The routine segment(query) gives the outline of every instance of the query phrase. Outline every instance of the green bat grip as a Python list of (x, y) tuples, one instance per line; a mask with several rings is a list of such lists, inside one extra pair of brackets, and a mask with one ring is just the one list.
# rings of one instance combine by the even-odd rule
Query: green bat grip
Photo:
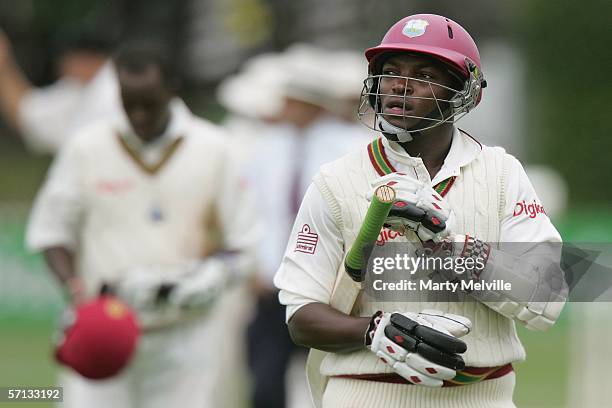
[(396, 194), (394, 189), (386, 184), (376, 189), (364, 220), (355, 241), (349, 251), (345, 260), (345, 269), (354, 281), (361, 281), (361, 273), (364, 266), (363, 251), (364, 247), (375, 243), (394, 202)]

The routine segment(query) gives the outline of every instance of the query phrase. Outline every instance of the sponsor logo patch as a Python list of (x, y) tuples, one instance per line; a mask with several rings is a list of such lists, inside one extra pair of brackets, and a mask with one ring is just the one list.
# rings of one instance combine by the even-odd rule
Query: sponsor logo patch
[(397, 237), (404, 236), (404, 234), (403, 233), (394, 231), (387, 228), (383, 228), (379, 234), (376, 243), (377, 246), (381, 246), (385, 245), (385, 243), (391, 240), (395, 240)]
[(540, 214), (546, 214), (544, 207), (537, 203), (536, 199), (531, 203), (527, 203), (524, 199), (523, 201), (516, 203), (513, 215), (515, 217), (523, 215), (533, 219), (537, 217)]
[(312, 232), (310, 227), (308, 224), (304, 224), (302, 228), (298, 233), (296, 245), (294, 252), (301, 252), (310, 254), (314, 254), (315, 252), (318, 241), (318, 233)]
[(98, 193), (105, 194), (118, 194), (126, 192), (132, 190), (135, 186), (135, 181), (128, 179), (122, 180), (100, 180), (95, 183), (95, 187)]

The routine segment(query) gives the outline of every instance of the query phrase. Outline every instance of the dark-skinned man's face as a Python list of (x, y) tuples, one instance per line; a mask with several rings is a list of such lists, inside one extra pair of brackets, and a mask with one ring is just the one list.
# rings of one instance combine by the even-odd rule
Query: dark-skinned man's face
[(453, 93), (446, 87), (452, 87), (454, 82), (452, 77), (442, 63), (432, 58), (408, 53), (394, 55), (386, 60), (382, 67), (383, 76), (380, 80), (380, 99), (381, 111), (388, 122), (403, 129), (409, 129), (434, 112), (434, 117), (442, 118), (442, 111), (438, 115), (439, 110), (449, 108), (445, 102), (439, 102), (449, 99)]
[(123, 107), (134, 131), (138, 137), (147, 142), (152, 140), (164, 133), (170, 118), (169, 103), (173, 95), (164, 80), (159, 67), (150, 64), (137, 71), (119, 68), (118, 76)]

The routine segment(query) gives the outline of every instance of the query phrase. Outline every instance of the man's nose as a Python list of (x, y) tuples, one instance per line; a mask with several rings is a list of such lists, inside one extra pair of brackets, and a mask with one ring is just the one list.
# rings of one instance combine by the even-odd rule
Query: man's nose
[(411, 80), (407, 77), (398, 77), (394, 79), (391, 90), (394, 94), (399, 95), (411, 95), (413, 92), (413, 85)]

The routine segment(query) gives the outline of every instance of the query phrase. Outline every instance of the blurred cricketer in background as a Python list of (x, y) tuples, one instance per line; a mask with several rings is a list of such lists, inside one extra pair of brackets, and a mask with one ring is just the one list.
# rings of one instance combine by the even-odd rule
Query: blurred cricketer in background
[(146, 45), (125, 46), (114, 59), (124, 109), (130, 125), (111, 120), (91, 124), (64, 146), (55, 161), (33, 207), (27, 231), (27, 243), (33, 249), (43, 251), (49, 267), (67, 289), (75, 304), (94, 297), (101, 291), (114, 293), (134, 308), (142, 332), (136, 356), (129, 366), (115, 377), (97, 382), (85, 379), (72, 372), (63, 372), (65, 407), (203, 407), (211, 404), (213, 380), (217, 351), (224, 335), (211, 327), (210, 320), (220, 295), (254, 266), (254, 249), (259, 237), (252, 199), (244, 182), (240, 182), (225, 136), (217, 127), (192, 115), (182, 101), (174, 96), (180, 84), (170, 62), (159, 49)]
[[(293, 378), (293, 383), (285, 380), (290, 361), (299, 351), (288, 335), (284, 321), (284, 308), (278, 301), (278, 292), (273, 283), (273, 277), (280, 262), (300, 203), (312, 177), (320, 166), (360, 147), (365, 148), (375, 134), (357, 123), (356, 114), (362, 77), (367, 68), (362, 58), (348, 51), (332, 51), (306, 44), (295, 44), (282, 53), (261, 55), (248, 62), (241, 73), (225, 81), (218, 90), (219, 100), (233, 114), (227, 124), (231, 132), (240, 140), (247, 174), (257, 196), (258, 211), (265, 226), (266, 238), (259, 245), (260, 267), (252, 285), (256, 299), (255, 315), (248, 328), (248, 358), (253, 378), (252, 402), (254, 408), (278, 408), (310, 404), (304, 390), (304, 378)], [(305, 358), (294, 360), (302, 373)], [(342, 70), (330, 71), (329, 66), (341, 66)], [(291, 384), (286, 391), (285, 383)]]
[(33, 86), (15, 60), (9, 38), (0, 29), (0, 112), (6, 121), (18, 131), (26, 147), (32, 152), (53, 154), (81, 128), (96, 120), (126, 120), (122, 110), (116, 75), (110, 59), (112, 44), (105, 36), (84, 30), (77, 32), (64, 42), (56, 61), (58, 80), (50, 85), (42, 87)]
[[(566, 298), (556, 252), (527, 247), (521, 254), (506, 251), (504, 242), (559, 243), (562, 239), (544, 212), (533, 217), (513, 213), (518, 202), (540, 202), (519, 161), (500, 148), (486, 147), (456, 127), (454, 122), (479, 104), (485, 85), (478, 49), (470, 35), (458, 23), (439, 15), (421, 14), (404, 18), (391, 27), (379, 45), (365, 51), (370, 71), (363, 90), (360, 112), (383, 136), (365, 148), (322, 167), (309, 188), (302, 203), (282, 263), (275, 277), (281, 303), (286, 305), (289, 330), (295, 342), (313, 348), (309, 360), (309, 381), (316, 405), (326, 407), (375, 407), (396, 408), (408, 406), (447, 407), (467, 406), (511, 407), (515, 380), (512, 363), (525, 358), (525, 351), (516, 333), (515, 320), (534, 330), (546, 330), (557, 320)], [(500, 301), (492, 302), (480, 292), (466, 292), (445, 293), (446, 302), (433, 301), (421, 293), (403, 292), (401, 299), (384, 302), (361, 290), (360, 275), (346, 273), (343, 261), (363, 222), (372, 192), (380, 186), (393, 186), (396, 194), (390, 214), (376, 244), (393, 253), (393, 242), (416, 255), (425, 248), (454, 257), (479, 257), (485, 260), (481, 268), (462, 275), (451, 270), (448, 279), (489, 282), (492, 274), (509, 282), (520, 282), (525, 293), (520, 296), (502, 291), (489, 294)], [(531, 301), (545, 279), (541, 265), (557, 273), (558, 280), (537, 302)]]

